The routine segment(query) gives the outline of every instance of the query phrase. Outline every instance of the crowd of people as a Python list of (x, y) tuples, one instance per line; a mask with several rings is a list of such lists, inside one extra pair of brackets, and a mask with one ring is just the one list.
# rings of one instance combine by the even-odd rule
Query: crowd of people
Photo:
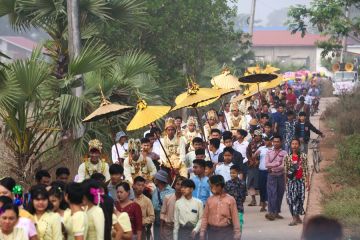
[[(259, 212), (264, 212), (267, 220), (276, 221), (284, 217), (280, 215), (284, 192), (293, 219), (288, 226), (293, 226), (302, 223), (301, 215), (305, 213), (304, 209), (305, 191), (310, 188), (307, 149), (311, 130), (322, 136), (324, 135), (309, 122), (309, 108), (315, 96), (309, 96), (307, 88), (297, 91), (286, 85), (281, 88), (264, 92), (259, 96), (239, 102), (229, 101), (221, 112), (210, 109), (203, 120), (188, 115), (186, 122), (180, 117), (166, 119), (163, 132), (152, 123), (142, 139), (131, 139), (122, 131), (116, 135), (116, 144), (112, 148), (112, 165), (103, 158), (104, 149), (101, 142), (96, 139), (90, 140), (88, 155), (75, 173), (64, 167), (58, 167), (54, 178), (44, 168), (35, 174), (36, 184), (26, 191), (9, 176), (0, 180), (0, 239), (58, 240), (63, 239), (89, 240), (114, 239), (175, 239), (240, 239), (245, 217), (244, 203), (246, 198), (250, 199), (248, 207), (259, 207)], [(197, 121), (205, 121), (203, 138)], [(76, 174), (75, 178), (72, 182), (69, 177)]]

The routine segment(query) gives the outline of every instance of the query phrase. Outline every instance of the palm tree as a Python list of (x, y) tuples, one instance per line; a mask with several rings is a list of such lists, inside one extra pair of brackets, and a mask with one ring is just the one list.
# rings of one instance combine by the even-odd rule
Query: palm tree
[[(99, 43), (89, 42), (83, 49), (80, 55), (69, 63), (68, 72), (62, 79), (57, 79), (52, 73), (52, 64), (43, 59), (40, 48), (33, 52), (32, 56), (26, 60), (17, 60), (7, 66), (4, 72), (5, 76), (4, 86), (0, 91), (0, 117), (4, 119), (5, 125), (5, 141), (15, 160), (8, 162), (11, 172), (25, 184), (31, 182), (32, 172), (47, 163), (42, 163), (41, 158), (44, 154), (62, 144), (62, 136), (72, 129), (76, 129), (80, 125), (83, 118), (97, 108), (100, 102), (99, 93), (99, 83), (102, 87), (105, 94), (108, 98), (121, 103), (134, 105), (136, 101), (136, 92), (149, 101), (161, 101), (160, 95), (163, 90), (155, 80), (154, 76), (157, 76), (157, 66), (149, 55), (136, 51), (132, 51), (120, 57), (114, 57), (106, 46)], [(106, 149), (110, 149), (111, 143), (108, 127), (105, 123), (98, 122), (85, 125), (83, 137), (73, 140), (75, 151), (79, 156), (86, 151), (86, 143), (90, 138), (97, 137), (103, 141)], [(71, 95), (70, 90), (76, 82), (75, 76), (79, 74), (85, 74), (85, 90), (83, 95), (79, 97)], [(113, 127), (124, 127), (127, 122), (128, 116), (112, 120)]]

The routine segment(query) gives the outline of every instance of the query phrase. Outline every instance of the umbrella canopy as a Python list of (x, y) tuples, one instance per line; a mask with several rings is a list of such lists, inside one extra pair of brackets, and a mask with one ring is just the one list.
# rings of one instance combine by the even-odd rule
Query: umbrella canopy
[[(178, 105), (184, 101), (188, 96), (188, 94), (189, 93), (185, 92), (179, 95), (175, 98), (175, 104)], [(209, 99), (211, 100), (202, 101), (204, 102), (200, 102), (195, 106), (198, 107), (203, 107), (211, 104), (220, 98), (218, 97), (214, 98)], [(202, 90), (200, 93), (201, 94), (206, 93), (209, 88), (201, 88)], [(188, 106), (191, 107), (193, 106)], [(204, 90), (202, 89), (206, 89)]]
[(137, 104), (137, 111), (135, 115), (127, 127), (127, 131), (130, 131), (138, 129), (148, 125), (149, 124), (159, 119), (165, 115), (170, 111), (171, 107), (169, 106), (148, 106), (146, 102), (144, 100), (140, 99)]
[(99, 108), (98, 108), (84, 119), (83, 122), (90, 122), (99, 120), (104, 118), (108, 118), (128, 111), (134, 108), (131, 106), (122, 105), (118, 104), (111, 103), (110, 101), (106, 100), (103, 94), (102, 95), (102, 101)]
[(266, 74), (274, 73), (280, 70), (279, 68), (274, 67), (270, 65), (266, 65), (265, 69), (261, 72), (264, 73), (268, 73)]
[(253, 74), (241, 77), (240, 79), (239, 77), (239, 81), (243, 83), (255, 83), (268, 82), (273, 80), (277, 78), (278, 76), (275, 74), (270, 74), (261, 73), (257, 74)]
[[(239, 90), (237, 89), (227, 90), (223, 89), (205, 88), (199, 88), (199, 85), (194, 82), (191, 82), (189, 87), (188, 88), (187, 92), (185, 92), (181, 94), (177, 97), (179, 102), (172, 110), (173, 111), (184, 108), (188, 107), (192, 107), (197, 108), (195, 107), (205, 106), (215, 101), (224, 95)], [(179, 100), (182, 99), (182, 101)]]
[(220, 75), (218, 75), (211, 79), (211, 84), (215, 87), (223, 89), (233, 89), (238, 88), (241, 84), (238, 80), (238, 78), (231, 74), (229, 69), (225, 68)]
[(253, 89), (252, 90), (248, 90), (244, 91), (244, 93), (234, 98), (230, 101), (231, 103), (241, 101), (244, 99), (248, 98), (258, 93), (257, 90)]

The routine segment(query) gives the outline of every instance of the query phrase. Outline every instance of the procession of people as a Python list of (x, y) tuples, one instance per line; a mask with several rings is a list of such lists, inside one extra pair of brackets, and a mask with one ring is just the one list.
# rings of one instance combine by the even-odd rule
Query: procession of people
[[(30, 189), (25, 189), (10, 176), (0, 179), (0, 239), (35, 240), (51, 240), (70, 239), (83, 240), (140, 239), (168, 240), (199, 239), (203, 240), (240, 239), (246, 222), (246, 209), (251, 208), (258, 208), (259, 214), (264, 214), (264, 221), (277, 221), (284, 218), (282, 214), (282, 203), (285, 196), (293, 221), (283, 225), (294, 226), (302, 223), (301, 216), (305, 214), (304, 204), (306, 191), (310, 188), (309, 167), (307, 154), (311, 131), (323, 137), (323, 133), (310, 123), (310, 109), (314, 103), (318, 108), (319, 85), (305, 82), (298, 79), (291, 85), (286, 83), (271, 89), (267, 89), (240, 101), (235, 101), (237, 94), (219, 110), (211, 109), (202, 116), (188, 115), (184, 120), (181, 116), (164, 118), (165, 123), (162, 128), (152, 122), (139, 140), (132, 138), (122, 131), (115, 135), (116, 144), (110, 149), (104, 149), (103, 145), (97, 138), (88, 142), (88, 154), (78, 169), (58, 168), (54, 177), (45, 169), (40, 170), (35, 174), (36, 182)], [(111, 152), (111, 163), (103, 156)], [(249, 198), (249, 204), (244, 206), (245, 198)], [(70, 176), (75, 176), (73, 182)]]

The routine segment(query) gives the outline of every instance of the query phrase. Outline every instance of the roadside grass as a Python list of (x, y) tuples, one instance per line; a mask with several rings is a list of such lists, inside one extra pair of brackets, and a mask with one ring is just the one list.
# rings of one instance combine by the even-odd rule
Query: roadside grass
[(340, 96), (338, 102), (331, 106), (325, 111), (324, 116), (329, 127), (334, 129), (336, 134), (336, 147), (338, 151), (338, 155), (333, 164), (326, 169), (327, 173), (327, 183), (334, 187), (332, 191), (323, 197), (324, 209), (324, 214), (337, 219), (342, 223), (346, 230), (346, 239), (360, 239), (360, 103), (360, 90), (351, 95)]

